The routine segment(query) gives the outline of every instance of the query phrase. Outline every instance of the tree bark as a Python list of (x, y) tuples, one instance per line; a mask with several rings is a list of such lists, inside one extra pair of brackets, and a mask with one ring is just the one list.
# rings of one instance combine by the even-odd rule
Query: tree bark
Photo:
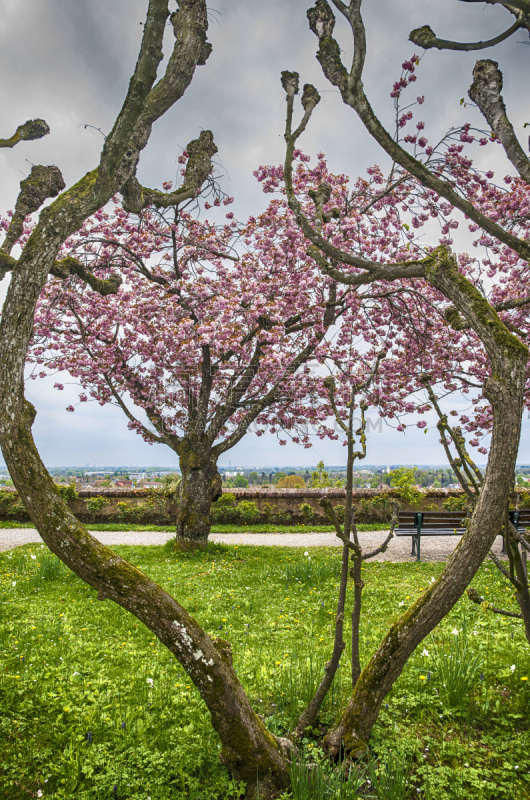
[(435, 259), (427, 270), (427, 279), (447, 297), (470, 323), (482, 340), (490, 359), (491, 375), (486, 381), (483, 390), (492, 407), (493, 423), (490, 453), (482, 489), (467, 530), (436, 582), (391, 627), (377, 651), (360, 675), (345, 713), (338, 727), (327, 736), (327, 748), (335, 755), (343, 740), (349, 753), (357, 758), (367, 752), (370, 734), (384, 699), (415, 649), (446, 615), (462, 595), (487, 555), (505, 520), (505, 512), (513, 487), (523, 408), (525, 378), (528, 350), (504, 326), (496, 313), (478, 291), (459, 273), (453, 260), (442, 247), (432, 253)]
[(210, 504), (222, 496), (222, 480), (208, 446), (198, 439), (185, 439), (179, 446), (179, 456), (182, 478), (179, 488), (179, 507), (177, 515), (177, 525), (175, 543), (175, 548), (181, 550), (203, 549), (207, 547), (210, 530)]
[(47, 546), (82, 579), (97, 590), (99, 600), (112, 600), (134, 615), (149, 628), (179, 661), (200, 693), (211, 715), (212, 724), (219, 736), (222, 744), (221, 759), (237, 779), (248, 782), (250, 798), (258, 778), (262, 797), (273, 797), (289, 785), (287, 754), (289, 743), (270, 734), (251, 706), (233, 668), (229, 643), (220, 639), (212, 640), (199, 625), (174, 598), (140, 571), (93, 538), (67, 508), (40, 459), (30, 432), (36, 410), (20, 395), (9, 413), (0, 419), (0, 433), (7, 467), (33, 521)]

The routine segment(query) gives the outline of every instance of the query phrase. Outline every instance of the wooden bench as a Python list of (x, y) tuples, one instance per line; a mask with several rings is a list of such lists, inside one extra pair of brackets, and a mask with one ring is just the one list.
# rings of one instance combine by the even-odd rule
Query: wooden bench
[[(462, 521), (468, 514), (464, 511), (433, 511), (415, 512), (399, 511), (398, 526), (395, 531), (395, 536), (412, 536), (412, 548), (411, 555), (416, 555), (416, 560), (421, 562), (421, 536), (434, 536), (463, 535), (466, 529), (462, 525)], [(520, 531), (530, 526), (530, 509), (522, 509), (520, 510), (510, 510), (509, 515), (512, 523)], [(505, 546), (503, 541), (503, 552), (505, 552)]]
[(416, 555), (416, 560), (421, 562), (421, 536), (436, 536), (461, 535), (466, 531), (462, 526), (462, 521), (468, 514), (464, 511), (431, 511), (417, 512), (399, 511), (398, 526), (395, 531), (395, 536), (412, 536), (412, 548), (411, 555)]

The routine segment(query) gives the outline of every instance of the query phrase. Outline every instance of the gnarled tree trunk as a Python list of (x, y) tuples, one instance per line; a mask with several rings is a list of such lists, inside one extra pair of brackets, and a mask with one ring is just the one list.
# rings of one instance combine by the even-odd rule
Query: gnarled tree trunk
[(179, 456), (182, 478), (179, 488), (179, 506), (177, 517), (175, 548), (183, 550), (198, 549), (207, 547), (210, 530), (210, 505), (222, 495), (222, 480), (209, 447), (198, 438), (186, 438), (179, 446)]
[(251, 706), (233, 668), (229, 642), (212, 640), (199, 625), (174, 598), (139, 570), (93, 538), (67, 508), (41, 461), (33, 441), (31, 427), (35, 414), (34, 408), (20, 396), (16, 398), (9, 392), (15, 402), (10, 404), (10, 414), (0, 418), (0, 436), (7, 467), (41, 536), (51, 550), (80, 577), (97, 590), (99, 600), (112, 600), (133, 614), (151, 630), (179, 661), (200, 693), (210, 712), (212, 723), (220, 738), (222, 746), (221, 758), (237, 779), (249, 782), (251, 797), (258, 778), (262, 797), (273, 797), (289, 785), (287, 754), (288, 741), (275, 738), (266, 728)]

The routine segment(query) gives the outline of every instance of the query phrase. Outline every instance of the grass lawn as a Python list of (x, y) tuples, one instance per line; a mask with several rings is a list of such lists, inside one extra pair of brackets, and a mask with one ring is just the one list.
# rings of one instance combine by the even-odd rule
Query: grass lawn
[[(330, 524), (322, 525), (295, 525), (285, 526), (273, 524), (240, 525), (230, 524), (212, 525), (211, 533), (297, 533), (320, 532), (334, 532), (334, 528)], [(175, 526), (151, 525), (138, 525), (127, 523), (103, 523), (99, 524), (86, 524), (87, 529), (94, 531), (108, 531), (112, 532), (131, 531), (175, 532)], [(378, 524), (357, 524), (358, 531), (376, 531), (390, 528), (389, 524), (380, 523)], [(0, 529), (29, 528), (34, 528), (32, 523), (9, 522), (0, 522)]]
[[(0, 703), (0, 797), (15, 800), (34, 797), (137, 800), (222, 800), (239, 797), (239, 788), (218, 762), (218, 743), (199, 695), (176, 661), (139, 622), (111, 602), (103, 602), (42, 545), (28, 545), (0, 555)], [(492, 615), (463, 598), (434, 634), (422, 643), (385, 702), (372, 739), (372, 759), (339, 791), (332, 776), (320, 788), (303, 795), (299, 773), (295, 798), (366, 798), (442, 800), (517, 800), (530, 797), (530, 679), (530, 652), (519, 621)], [(250, 698), (275, 734), (289, 731), (312, 691), (330, 654), (340, 555), (338, 548), (293, 549), (211, 545), (209, 553), (173, 555), (167, 546), (114, 548), (172, 592), (209, 633), (221, 635), (232, 642), (235, 667)], [(439, 572), (442, 564), (371, 563), (362, 568), (366, 582), (361, 655), (364, 663), (388, 626)], [(336, 682), (322, 710), (319, 729), (303, 743), (307, 757), (319, 759), (318, 735), (337, 718), (349, 695), (348, 645)], [(497, 605), (515, 607), (495, 568), (485, 564), (472, 585)], [(402, 781), (405, 794), (373, 785), (390, 774), (395, 789)]]

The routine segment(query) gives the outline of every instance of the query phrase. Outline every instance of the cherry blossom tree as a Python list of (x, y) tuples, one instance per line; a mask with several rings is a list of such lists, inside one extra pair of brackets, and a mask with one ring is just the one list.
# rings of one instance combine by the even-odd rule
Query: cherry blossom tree
[[(35, 362), (34, 377), (46, 375), (46, 370), (65, 370), (81, 383), (80, 405), (92, 397), (102, 405), (115, 402), (129, 419), (129, 427), (150, 443), (166, 444), (178, 455), (182, 472), (176, 547), (205, 547), (210, 529), (210, 503), (221, 495), (221, 478), (216, 468), (218, 457), (236, 445), (254, 423), (258, 437), (268, 428), (279, 436), (284, 429), (288, 435), (310, 447), (310, 436), (299, 429), (310, 424), (332, 436), (334, 430), (326, 428), (326, 403), (321, 401), (323, 376), (308, 367), (308, 361), (325, 362), (333, 345), (325, 336), (351, 303), (351, 293), (343, 289), (337, 296), (335, 281), (322, 281), (314, 263), (295, 240), (283, 237), (278, 220), (278, 204), (274, 201), (260, 218), (239, 226), (228, 211), (226, 225), (216, 227), (181, 206), (167, 210), (150, 206), (141, 216), (127, 213), (116, 197), (114, 212), (100, 211), (63, 244), (64, 260), (74, 254), (90, 273), (108, 281), (119, 275), (122, 282), (118, 293), (103, 295), (89, 290), (77, 275), (65, 281), (49, 280), (37, 306), (33, 347), (29, 358)], [(148, 419), (139, 417), (140, 408)]]

